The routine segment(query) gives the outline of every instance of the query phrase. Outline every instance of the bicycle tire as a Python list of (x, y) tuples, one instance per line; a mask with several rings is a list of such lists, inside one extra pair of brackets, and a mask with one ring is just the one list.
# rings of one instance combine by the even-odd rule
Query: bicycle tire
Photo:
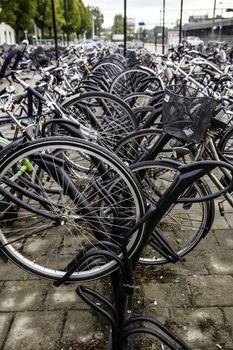
[[(144, 198), (133, 176), (119, 159), (110, 152), (92, 143), (68, 137), (50, 137), (21, 145), (5, 157), (0, 166), (0, 178), (1, 184), (10, 184), (5, 179), (12, 175), (12, 168), (20, 166), (22, 158), (28, 158), (34, 165), (32, 173), (19, 178), (13, 183), (13, 187), (24, 184), (29, 198), (23, 196), (23, 203), (13, 224), (8, 223), (7, 228), (3, 223), (0, 232), (0, 248), (13, 262), (22, 268), (38, 276), (52, 280), (58, 280), (63, 277), (71, 260), (90, 245), (93, 249), (98, 242), (98, 234), (112, 242), (119, 245), (124, 231), (138, 221), (145, 211)], [(112, 272), (116, 267), (115, 262), (97, 259), (92, 259), (79, 270), (75, 270), (70, 277), (71, 281), (91, 280)], [(133, 254), (141, 240), (144, 228), (142, 227), (133, 235), (128, 244), (129, 255)], [(88, 175), (75, 166), (76, 162), (81, 160), (95, 163)], [(96, 163), (105, 165), (106, 169), (105, 174), (98, 174), (98, 167)], [(77, 189), (81, 193), (83, 200), (77, 204)], [(49, 161), (45, 161), (45, 157), (52, 159), (51, 164), (57, 167), (50, 170)], [(105, 231), (95, 232), (100, 222)], [(60, 219), (55, 226), (53, 219), (54, 215)], [(54, 175), (62, 168), (62, 176)], [(69, 176), (69, 181), (63, 181), (63, 176)], [(23, 206), (30, 204), (30, 211)], [(73, 196), (70, 189), (73, 185), (74, 192)], [(81, 211), (78, 217), (77, 208)], [(83, 203), (88, 203), (87, 208)], [(38, 160), (42, 161), (42, 166)]]
[(134, 92), (138, 92), (138, 88), (142, 80), (149, 77), (153, 77), (153, 76), (151, 72), (141, 68), (132, 68), (122, 72), (115, 77), (110, 86), (109, 92), (118, 96), (124, 97)]
[(120, 139), (130, 132), (136, 129), (138, 125), (138, 121), (131, 108), (123, 101), (118, 97), (105, 92), (90, 92), (76, 95), (63, 102), (62, 107), (66, 109), (75, 118), (83, 125), (97, 130), (98, 138), (102, 145), (112, 149)]
[(147, 129), (142, 129), (131, 133), (122, 139), (115, 147), (114, 152), (123, 160), (128, 164), (133, 164), (142, 161), (151, 160), (157, 158), (172, 158), (173, 154), (173, 150), (171, 145), (169, 143), (171, 138), (168, 134), (165, 140), (160, 143), (158, 149), (152, 150), (157, 141), (162, 137), (164, 133), (162, 129), (154, 128), (149, 128)]
[(231, 164), (233, 164), (233, 127), (229, 127), (221, 138), (217, 146), (217, 148), (219, 151), (221, 158), (227, 162)]
[[(210, 201), (195, 203), (174, 203), (170, 208), (166, 215), (162, 219), (159, 224), (154, 230), (150, 240), (144, 250), (143, 255), (140, 259), (140, 263), (148, 265), (158, 265), (168, 263), (168, 259), (156, 251), (156, 236), (158, 231), (164, 237), (180, 257), (182, 257), (189, 253), (208, 233), (213, 223), (215, 210), (214, 201)], [(166, 161), (148, 161), (133, 165), (131, 169), (138, 178), (148, 203), (156, 203), (161, 196), (171, 184), (177, 173), (177, 165), (173, 165), (166, 163)], [(202, 179), (195, 182), (185, 193), (192, 192), (194, 197), (203, 197), (211, 193), (208, 184)]]
[(135, 92), (123, 97), (122, 97), (125, 102), (132, 108), (134, 108), (146, 106), (148, 105), (150, 100), (151, 100), (152, 96), (151, 94), (143, 92)]
[(0, 70), (0, 79), (8, 76), (11, 75), (13, 69), (14, 70), (15, 70), (23, 54), (23, 53), (20, 49), (16, 48), (11, 50), (5, 59)]
[(93, 68), (92, 72), (100, 72), (111, 82), (119, 73), (123, 71), (124, 68), (122, 64), (115, 61), (116, 62), (105, 61), (107, 62), (102, 62), (97, 65)]

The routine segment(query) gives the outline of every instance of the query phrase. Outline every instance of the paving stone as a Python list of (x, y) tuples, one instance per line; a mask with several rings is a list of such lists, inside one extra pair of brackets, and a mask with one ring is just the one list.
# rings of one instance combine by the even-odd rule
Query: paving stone
[(233, 346), (233, 307), (229, 307), (227, 308), (223, 308), (223, 311), (226, 317), (226, 330), (227, 328), (230, 334), (228, 341), (226, 345), (227, 347), (232, 348)]
[(80, 311), (69, 311), (67, 315), (67, 317), (64, 328), (62, 340), (62, 344), (67, 345), (75, 344), (78, 341), (86, 343), (90, 342), (90, 340), (94, 338), (95, 334), (97, 333), (96, 326), (96, 322), (97, 322), (95, 318), (91, 312), (82, 310), (83, 311), (79, 310)]
[(8, 263), (1, 263), (0, 261), (0, 280), (3, 281), (13, 281), (20, 280), (18, 281), (33, 280), (38, 279), (38, 277), (27, 272), (21, 269), (21, 268), (14, 264), (10, 261), (6, 262)]
[[(211, 307), (213, 308), (186, 308), (188, 309), (175, 308), (171, 309), (171, 317), (168, 323), (168, 325), (170, 324), (171, 328), (176, 334), (180, 335), (185, 342), (193, 349), (194, 346), (199, 348), (202, 347), (209, 350), (209, 346), (213, 346), (217, 349), (216, 345), (217, 343), (225, 345), (229, 336), (229, 333), (224, 331), (225, 329), (223, 314), (219, 308)], [(222, 334), (217, 341), (216, 337), (216, 333), (220, 330), (222, 330)]]
[[(197, 246), (193, 249), (193, 251), (197, 251), (209, 249), (216, 249), (216, 248), (219, 244), (219, 243), (215, 234), (215, 230), (210, 230), (206, 236), (202, 239), (200, 241)], [(189, 254), (188, 255), (189, 257)]]
[[(84, 309), (89, 309), (88, 305), (84, 302), (81, 299), (76, 292), (77, 287), (81, 284), (76, 283), (72, 283), (67, 285), (62, 285), (58, 287), (51, 286), (47, 294), (46, 299), (45, 305), (48, 310), (53, 309), (79, 309), (77, 310)], [(92, 281), (90, 282), (85, 282), (85, 286), (99, 292), (101, 292), (101, 283), (98, 281)]]
[(232, 250), (233, 248), (233, 234), (232, 229), (228, 229), (230, 230), (215, 230), (214, 233), (217, 239), (219, 244), (221, 248)]
[(18, 281), (14, 282), (6, 282), (4, 288), (0, 294), (0, 311), (12, 311), (33, 310), (40, 310), (43, 306), (43, 302), (45, 293), (48, 287), (48, 283), (40, 281)]
[(225, 217), (219, 215), (217, 220), (215, 219), (213, 224), (212, 229), (226, 229), (230, 227), (230, 226), (227, 221)]
[(61, 332), (64, 316), (63, 312), (40, 312), (28, 312), (18, 313), (15, 318), (3, 350), (46, 350), (57, 350)]
[(198, 276), (194, 277), (189, 277), (189, 284), (192, 295), (193, 305), (200, 306), (220, 306), (233, 305), (233, 277), (224, 275), (206, 276)]
[(233, 228), (233, 213), (232, 212), (230, 213), (225, 213), (225, 218), (231, 228)]
[(150, 283), (143, 286), (144, 290), (144, 295), (146, 300), (156, 301), (159, 307), (169, 307), (180, 306), (187, 307), (190, 303), (190, 293), (187, 279), (183, 277), (177, 277), (173, 281), (173, 283)]
[(211, 274), (232, 274), (233, 276), (233, 251), (231, 250), (216, 249), (215, 251), (209, 251), (208, 253), (209, 259), (208, 268)]
[(223, 348), (220, 344), (216, 343), (215, 347), (210, 346), (206, 347), (194, 348), (191, 349), (194, 350), (216, 350), (220, 349), (221, 350), (221, 349), (226, 350), (233, 350), (232, 346), (229, 347), (227, 346)]
[(206, 267), (208, 259), (208, 255), (206, 250), (198, 250), (194, 249), (187, 255), (174, 265), (170, 264), (168, 269), (175, 274), (182, 275), (183, 275), (204, 274), (202, 275), (208, 274), (208, 271)]
[(46, 299), (45, 305), (47, 310), (56, 309), (87, 309), (89, 308), (86, 303), (82, 302), (82, 301), (76, 292), (77, 285), (75, 284), (71, 284), (69, 285), (63, 285), (56, 288), (57, 287), (51, 286), (51, 287), (48, 292)]
[(10, 324), (12, 320), (13, 315), (9, 313), (5, 313), (7, 314), (0, 314), (0, 349), (2, 349), (4, 343), (10, 326)]
[(223, 308), (223, 310), (226, 316), (227, 322), (232, 328), (233, 331), (233, 307), (229, 307), (225, 308), (227, 307)]
[(157, 305), (157, 301), (150, 303), (147, 300), (145, 303), (145, 308), (142, 313), (137, 313), (137, 315), (144, 315), (149, 316), (159, 321), (164, 324), (166, 324), (167, 320), (169, 319), (170, 315), (169, 309), (164, 307), (165, 308), (160, 307)]
[(0, 293), (3, 288), (4, 290), (5, 283), (4, 282), (0, 282)]

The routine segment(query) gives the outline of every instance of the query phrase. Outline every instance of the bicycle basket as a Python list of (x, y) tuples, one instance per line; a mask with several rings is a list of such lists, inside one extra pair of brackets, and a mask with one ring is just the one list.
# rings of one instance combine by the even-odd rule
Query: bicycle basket
[(205, 95), (203, 93), (196, 89), (186, 85), (174, 85), (172, 86), (168, 86), (165, 90), (163, 102), (163, 126), (165, 131), (169, 134), (183, 140), (198, 143), (200, 142), (210, 124), (211, 119), (218, 102), (212, 98)]

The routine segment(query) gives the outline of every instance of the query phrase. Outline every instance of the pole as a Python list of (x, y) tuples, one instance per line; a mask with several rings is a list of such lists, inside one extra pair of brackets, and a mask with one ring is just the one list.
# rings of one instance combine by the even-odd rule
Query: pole
[(126, 58), (126, 53), (127, 37), (127, 6), (126, 4), (127, 0), (124, 0), (124, 55)]
[(216, 5), (216, 0), (214, 0), (213, 14), (212, 29), (212, 36), (214, 36), (214, 31), (215, 23), (215, 19)]
[(179, 32), (179, 43), (181, 43), (182, 37), (182, 22), (183, 8), (183, 0), (181, 0), (180, 11), (180, 17)]
[(68, 47), (69, 44), (69, 38), (68, 29), (69, 31), (68, 26), (68, 4), (67, 0), (64, 0), (64, 14), (66, 25), (65, 23), (66, 27), (66, 43)]
[(221, 37), (222, 27), (222, 23), (223, 9), (223, 2), (219, 2), (220, 5), (221, 3), (221, 18), (219, 24), (219, 41), (221, 41)]
[(52, 1), (52, 11), (53, 27), (54, 34), (55, 46), (55, 51), (56, 59), (58, 59), (58, 50), (57, 35), (56, 19), (55, 5), (54, 0), (50, 0)]
[(155, 45), (155, 51), (157, 51), (157, 33), (156, 29), (154, 33)]
[(95, 17), (92, 13), (92, 39), (94, 39), (95, 35)]
[(162, 22), (163, 20), (162, 27), (162, 54), (164, 54), (165, 50), (165, 0), (163, 0), (163, 17)]

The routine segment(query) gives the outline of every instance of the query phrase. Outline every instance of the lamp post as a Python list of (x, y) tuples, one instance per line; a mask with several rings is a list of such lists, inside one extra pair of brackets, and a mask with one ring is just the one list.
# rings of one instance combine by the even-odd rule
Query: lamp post
[(127, 0), (124, 0), (124, 25), (123, 23), (124, 29), (124, 55), (126, 58), (126, 53), (127, 37)]
[(182, 22), (183, 8), (183, 0), (181, 0), (180, 11), (180, 16), (179, 31), (179, 43), (181, 43), (182, 37)]
[(25, 40), (28, 40), (28, 30), (24, 30), (25, 38)]
[(223, 2), (222, 1), (220, 2), (219, 0), (219, 4), (221, 4), (221, 17), (219, 25), (219, 41), (221, 41), (221, 37), (222, 27), (222, 22), (223, 8)]
[(50, 0), (52, 1), (52, 11), (53, 27), (54, 35), (55, 47), (55, 51), (56, 59), (58, 59), (58, 50), (57, 35), (56, 19), (55, 5), (54, 0)]
[(212, 38), (214, 35), (215, 22), (215, 18), (216, 6), (216, 0), (214, 0), (213, 14), (212, 29)]
[(95, 21), (96, 17), (92, 14), (92, 39), (96, 38), (95, 37)]
[(164, 54), (165, 50), (165, 0), (163, 0), (163, 11), (162, 26), (162, 54)]

